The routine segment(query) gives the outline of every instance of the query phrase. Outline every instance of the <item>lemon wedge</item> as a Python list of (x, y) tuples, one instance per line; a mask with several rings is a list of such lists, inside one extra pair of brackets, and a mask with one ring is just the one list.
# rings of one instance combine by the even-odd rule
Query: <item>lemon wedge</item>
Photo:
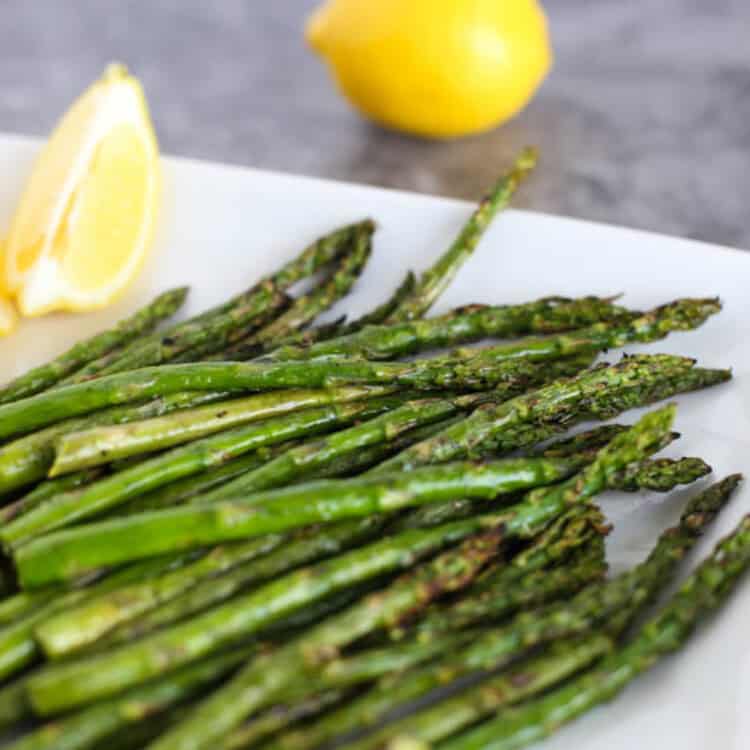
[(14, 216), (6, 242), (5, 280), (23, 315), (34, 316), (57, 310), (85, 311), (104, 307), (122, 291), (136, 275), (151, 243), (160, 195), (160, 171), (158, 147), (141, 84), (121, 65), (109, 65), (103, 76), (85, 91), (62, 118), (37, 159)]

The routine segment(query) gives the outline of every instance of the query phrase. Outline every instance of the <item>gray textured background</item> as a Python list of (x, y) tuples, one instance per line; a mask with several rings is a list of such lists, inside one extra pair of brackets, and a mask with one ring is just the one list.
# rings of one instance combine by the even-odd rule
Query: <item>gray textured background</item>
[(0, 11), (0, 130), (44, 134), (74, 95), (112, 59), (125, 60), (145, 82), (164, 150), (178, 154), (476, 199), (516, 149), (529, 141), (542, 147), (543, 168), (518, 203), (534, 209), (633, 226), (736, 246), (750, 247), (750, 5), (750, 0), (560, 0), (547, 2), (557, 60), (555, 69), (531, 107), (511, 124), (484, 136), (448, 143), (428, 143), (380, 130), (358, 119), (336, 93), (321, 63), (307, 51), (302, 40), (303, 21), (317, 0), (72, 0), (1, 0)]

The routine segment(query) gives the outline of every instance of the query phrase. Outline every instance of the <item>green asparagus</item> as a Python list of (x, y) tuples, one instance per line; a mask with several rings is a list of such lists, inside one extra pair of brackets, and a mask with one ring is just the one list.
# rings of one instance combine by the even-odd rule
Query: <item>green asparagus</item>
[(208, 406), (185, 410), (165, 416), (121, 425), (101, 427), (66, 433), (55, 441), (55, 459), (49, 471), (51, 477), (107, 463), (134, 455), (161, 450), (237, 426), (309, 408), (341, 403), (347, 403), (390, 394), (396, 389), (380, 386), (343, 386), (333, 388), (288, 390), (259, 394), (245, 398), (218, 402)]
[(178, 447), (97, 481), (79, 490), (61, 494), (34, 508), (0, 529), (0, 538), (6, 545), (17, 544), (45, 531), (85, 519), (115, 507), (146, 492), (166, 485), (180, 478), (200, 473), (204, 469), (219, 465), (264, 446), (285, 442), (296, 437), (324, 432), (334, 425), (349, 424), (357, 419), (372, 416), (402, 403), (408, 397), (399, 395), (346, 404), (333, 404), (242, 426)]
[(663, 656), (680, 648), (693, 631), (697, 622), (709, 612), (721, 605), (736, 587), (740, 577), (750, 564), (750, 518), (745, 517), (733, 533), (719, 544), (712, 555), (699, 566), (670, 600), (638, 633), (631, 641), (600, 664), (580, 677), (537, 700), (502, 712), (498, 717), (440, 745), (445, 750), (516, 750), (544, 738), (598, 704), (613, 698), (629, 683)]
[(277, 272), (261, 280), (247, 291), (214, 308), (171, 328), (162, 334), (150, 337), (131, 346), (118, 359), (99, 370), (97, 374), (110, 374), (166, 362), (182, 353), (207, 341), (214, 343), (217, 349), (247, 334), (255, 321), (267, 323), (269, 310), (275, 307), (281, 310), (287, 303), (286, 290), (296, 282), (308, 277), (341, 255), (348, 247), (354, 231), (364, 228), (373, 229), (372, 221), (367, 220), (358, 224), (341, 228), (315, 242)]
[(485, 523), (478, 517), (428, 529), (412, 530), (371, 543), (312, 566), (291, 572), (188, 621), (162, 630), (135, 642), (120, 646), (96, 656), (79, 659), (45, 667), (29, 679), (27, 692), (34, 710), (41, 715), (53, 714), (98, 700), (176, 669), (250, 636), (290, 614), (310, 606), (337, 592), (397, 570), (411, 567), (418, 561), (481, 530)]
[(175, 393), (146, 402), (112, 407), (83, 417), (69, 419), (7, 443), (0, 448), (0, 491), (7, 491), (28, 485), (45, 477), (54, 460), (54, 444), (56, 439), (67, 432), (97, 425), (121, 424), (166, 414), (185, 408), (211, 402), (222, 398), (221, 394), (209, 392), (187, 392)]
[[(566, 423), (572, 415), (582, 412), (602, 418), (614, 416), (625, 409), (679, 392), (687, 384), (691, 387), (701, 383), (682, 380), (693, 366), (693, 360), (669, 355), (644, 355), (625, 358), (615, 366), (595, 368), (569, 379), (556, 382), (498, 405), (489, 404), (478, 408), (469, 417), (434, 437), (413, 446), (382, 464), (379, 470), (385, 472), (408, 470), (432, 462), (443, 462), (476, 455), (493, 448), (505, 449), (519, 447), (512, 434), (516, 426), (534, 421)], [(708, 382), (715, 382), (707, 371)], [(509, 447), (506, 439), (511, 438)]]
[[(432, 596), (432, 585), (413, 585), (418, 578), (398, 582), (382, 597), (366, 606), (355, 606), (319, 626), (286, 646), (282, 655), (278, 652), (268, 659), (260, 658), (239, 672), (235, 678), (201, 704), (186, 721), (180, 723), (154, 744), (154, 750), (187, 750), (201, 747), (238, 725), (246, 716), (277, 698), (287, 686), (298, 682), (301, 668), (313, 668), (336, 655), (338, 649), (376, 628), (407, 616), (426, 599), (428, 604)], [(666, 408), (646, 416), (630, 430), (615, 438), (579, 476), (551, 488), (541, 488), (531, 492), (525, 504), (485, 518), (477, 517), (472, 520), (491, 526), (493, 543), (498, 544), (507, 537), (533, 534), (568, 507), (584, 502), (606, 487), (608, 477), (643, 457), (661, 444), (671, 425), (674, 409)], [(435, 560), (426, 570), (455, 570), (454, 565), (460, 566), (461, 554)], [(437, 587), (437, 595), (444, 589)]]
[[(132, 515), (56, 531), (31, 539), (12, 552), (20, 584), (25, 588), (32, 588), (59, 581), (71, 580), (99, 568), (189, 548), (282, 532), (317, 523), (391, 512), (427, 503), (446, 501), (458, 496), (480, 500), (489, 500), (524, 489), (552, 483), (571, 475), (581, 466), (581, 459), (508, 459), (483, 463), (458, 463), (424, 468), (401, 474), (315, 482), (249, 495), (233, 501), (228, 500)], [(82, 497), (76, 502), (67, 503), (65, 521), (82, 517)], [(144, 462), (131, 470), (153, 477), (154, 473)], [(131, 480), (120, 495), (132, 494), (136, 486)], [(29, 529), (30, 513), (15, 521), (16, 526), (26, 519), (25, 530)], [(222, 456), (228, 452), (227, 441), (223, 439), (218, 450)], [(103, 505), (99, 491), (97, 508), (101, 510)], [(97, 484), (112, 486), (111, 478)], [(191, 451), (189, 467), (196, 465)], [(8, 527), (0, 533), (8, 540)], [(122, 476), (116, 484), (119, 489), (123, 485)], [(163, 470), (158, 477), (163, 483), (165, 475)]]
[(537, 163), (537, 152), (531, 148), (526, 148), (517, 157), (511, 169), (496, 182), (489, 193), (481, 202), (452, 244), (430, 269), (422, 274), (415, 290), (398, 307), (390, 317), (389, 321), (401, 321), (419, 318), (431, 307), (440, 295), (449, 285), (463, 264), (472, 254), (494, 217), (506, 207), (519, 185)]
[(353, 230), (352, 249), (341, 261), (325, 281), (310, 292), (295, 300), (287, 311), (249, 337), (243, 339), (223, 353), (225, 359), (244, 359), (242, 353), (245, 348), (269, 344), (283, 340), (303, 328), (348, 293), (363, 271), (371, 252), (371, 238), (374, 227), (370, 225), (364, 225)]
[(125, 345), (156, 327), (160, 322), (174, 314), (183, 304), (188, 292), (188, 287), (182, 287), (161, 294), (148, 305), (137, 312), (132, 316), (118, 323), (113, 329), (97, 334), (86, 340), (79, 342), (60, 356), (48, 363), (35, 368), (0, 388), (0, 404), (10, 402), (36, 394), (49, 388), (71, 373), (81, 368), (93, 360)]
[(273, 350), (266, 359), (280, 361), (349, 356), (361, 356), (371, 360), (391, 359), (432, 349), (472, 342), (491, 337), (500, 338), (533, 334), (555, 333), (578, 328), (594, 323), (626, 317), (626, 311), (605, 299), (586, 297), (575, 299), (551, 297), (524, 304), (500, 306), (470, 305), (435, 318), (388, 325), (369, 325), (351, 334), (304, 346), (283, 345)]
[(224, 363), (214, 362), (153, 367), (99, 378), (91, 382), (69, 386), (0, 406), (0, 439), (41, 428), (69, 418), (114, 405), (192, 391), (226, 392), (262, 391), (291, 388), (317, 388), (348, 384), (370, 384), (395, 385), (423, 390), (460, 387), (475, 390), (486, 390), (494, 386), (524, 387), (547, 380), (557, 367), (561, 373), (569, 373), (572, 367), (581, 368), (592, 356), (588, 355), (558, 362), (540, 364), (523, 361), (493, 364), (480, 357), (452, 359), (439, 358), (400, 363), (374, 363), (362, 360), (284, 362), (272, 363)]
[[(372, 725), (397, 706), (406, 706), (461, 676), (496, 667), (544, 642), (560, 638), (581, 636), (598, 627), (606, 628), (611, 636), (625, 630), (634, 618), (668, 582), (680, 561), (727, 502), (739, 481), (732, 477), (699, 494), (688, 503), (677, 526), (664, 532), (646, 561), (634, 569), (608, 582), (589, 586), (571, 600), (519, 614), (509, 625), (476, 637), (468, 648), (452, 653), (435, 663), (394, 678), (385, 678), (370, 692), (312, 726), (307, 726), (303, 740), (296, 733), (289, 738), (289, 743), (279, 743), (279, 749), (312, 748), (323, 741), (354, 729)], [(518, 588), (517, 570), (526, 565), (500, 569), (494, 580)], [(529, 564), (535, 559), (544, 564), (544, 547), (530, 548)]]

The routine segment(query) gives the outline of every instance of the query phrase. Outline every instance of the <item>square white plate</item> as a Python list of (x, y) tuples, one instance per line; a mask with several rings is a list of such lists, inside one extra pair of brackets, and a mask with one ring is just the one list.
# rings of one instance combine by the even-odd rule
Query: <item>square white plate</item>
[[(305, 243), (336, 226), (369, 215), (378, 221), (374, 255), (353, 299), (340, 308), (356, 314), (385, 299), (409, 267), (421, 270), (446, 247), (472, 207), (458, 201), (178, 159), (167, 159), (164, 204), (156, 246), (135, 287), (110, 310), (86, 316), (57, 316), (24, 322), (16, 335), (0, 341), (0, 380), (5, 380), (57, 354), (78, 339), (106, 327), (166, 287), (191, 284), (190, 314), (235, 293), (298, 252)], [(468, 302), (515, 303), (550, 294), (625, 293), (624, 304), (642, 309), (684, 295), (721, 295), (726, 309), (696, 332), (675, 335), (645, 350), (690, 354), (707, 366), (734, 367), (735, 380), (729, 385), (681, 398), (677, 426), (684, 436), (669, 452), (673, 455), (699, 455), (712, 463), (718, 476), (748, 468), (747, 452), (750, 445), (750, 352), (746, 343), (750, 313), (750, 254), (668, 237), (527, 212), (509, 211), (497, 220), (473, 257), (440, 302), (439, 311)], [(666, 660), (627, 689), (619, 699), (567, 728), (544, 746), (550, 750), (707, 750), (746, 750), (750, 745), (750, 654), (746, 643), (750, 614), (749, 582), (680, 655)], [(652, 495), (610, 497), (603, 505), (616, 525), (609, 551), (615, 572), (642, 559), (661, 530), (676, 519), (689, 490), (663, 498)], [(4, 229), (39, 143), (33, 140), (0, 136), (0, 228)], [(694, 562), (750, 508), (750, 489), (744, 488), (689, 561)], [(533, 176), (523, 190), (534, 191)]]

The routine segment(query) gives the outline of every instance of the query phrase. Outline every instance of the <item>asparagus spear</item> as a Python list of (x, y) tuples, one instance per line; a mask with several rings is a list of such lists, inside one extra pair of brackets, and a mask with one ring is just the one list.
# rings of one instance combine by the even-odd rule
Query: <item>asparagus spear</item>
[(531, 384), (544, 380), (559, 367), (562, 372), (569, 372), (572, 364), (580, 368), (591, 355), (564, 361), (540, 364), (522, 361), (495, 364), (483, 358), (445, 359), (436, 358), (407, 363), (373, 363), (361, 360), (285, 362), (275, 363), (207, 363), (168, 365), (101, 377), (91, 382), (61, 388), (0, 407), (0, 438), (34, 430), (76, 416), (114, 405), (190, 391), (226, 392), (259, 391), (301, 387), (324, 387), (347, 384), (372, 384), (395, 385), (425, 390), (462, 387), (474, 390), (486, 390), (492, 386)]
[(697, 622), (710, 611), (718, 607), (731, 594), (750, 563), (750, 518), (745, 517), (732, 534), (718, 544), (713, 554), (697, 567), (674, 596), (638, 633), (629, 643), (605, 659), (601, 664), (569, 683), (534, 701), (505, 711), (496, 718), (439, 746), (446, 750), (516, 750), (552, 734), (559, 728), (597, 705), (613, 698), (629, 683), (663, 656), (680, 648), (693, 631)]
[(289, 307), (290, 298), (270, 282), (258, 284), (256, 295), (246, 303), (237, 305), (227, 312), (199, 321), (181, 323), (172, 330), (145, 340), (131, 347), (112, 363), (102, 369), (100, 375), (111, 374), (164, 363), (177, 360), (181, 355), (194, 350), (201, 350), (206, 347), (214, 351), (231, 343), (260, 325), (265, 325)]
[(34, 661), (39, 655), (38, 645), (33, 635), (34, 629), (39, 623), (68, 606), (73, 606), (96, 592), (105, 591), (142, 576), (152, 575), (162, 571), (172, 562), (168, 560), (155, 559), (116, 572), (102, 580), (75, 588), (44, 589), (28, 594), (21, 593), (6, 601), (6, 611), (16, 610), (19, 615), (0, 629), (0, 679), (11, 676)]
[(373, 360), (391, 359), (427, 350), (476, 341), (490, 337), (500, 338), (533, 334), (549, 334), (582, 327), (596, 322), (628, 317), (625, 310), (612, 304), (610, 300), (594, 297), (570, 298), (550, 297), (524, 304), (497, 306), (473, 305), (461, 307), (437, 318), (385, 325), (370, 325), (352, 333), (308, 345), (282, 345), (272, 351), (268, 359), (278, 361), (347, 356), (361, 356)]
[(244, 350), (258, 346), (271, 345), (293, 335), (347, 294), (361, 274), (370, 256), (372, 247), (371, 239), (374, 226), (362, 225), (354, 230), (352, 240), (352, 250), (344, 257), (325, 282), (293, 302), (289, 310), (250, 336), (241, 340), (224, 352), (222, 356), (228, 359), (244, 359), (241, 355)]
[(33, 369), (12, 381), (0, 389), (0, 403), (7, 403), (39, 393), (54, 385), (67, 375), (81, 368), (91, 361), (109, 352), (125, 345), (156, 327), (160, 322), (174, 314), (183, 304), (188, 292), (188, 287), (181, 287), (161, 294), (149, 304), (130, 317), (118, 323), (114, 328), (77, 343), (70, 349), (49, 363)]
[(55, 460), (49, 472), (51, 477), (107, 463), (134, 455), (151, 452), (178, 445), (241, 425), (305, 409), (340, 403), (347, 403), (391, 394), (395, 389), (382, 386), (342, 386), (322, 389), (296, 389), (259, 394), (240, 399), (228, 400), (151, 419), (112, 426), (98, 427), (66, 433), (57, 439), (55, 445)]
[[(371, 750), (400, 747), (425, 747), (469, 726), (500, 707), (519, 702), (558, 684), (612, 651), (612, 641), (604, 634), (596, 633), (587, 637), (564, 639), (547, 647), (536, 657), (452, 698), (441, 701), (433, 707), (422, 711), (359, 741), (345, 744), (348, 750)], [(287, 749), (291, 747), (291, 737), (277, 744), (271, 743), (273, 750)]]
[(451, 282), (462, 265), (471, 255), (495, 216), (506, 207), (519, 185), (537, 163), (537, 154), (534, 149), (526, 148), (519, 154), (510, 170), (497, 181), (489, 193), (480, 203), (468, 221), (447, 251), (436, 261), (430, 269), (423, 273), (416, 288), (409, 297), (400, 304), (389, 320), (394, 321), (412, 320), (421, 317), (434, 303)]
[(489, 348), (480, 353), (463, 353), (459, 358), (423, 360), (413, 363), (388, 363), (376, 364), (358, 360), (326, 359), (256, 363), (211, 363), (154, 368), (103, 378), (89, 384), (68, 387), (0, 407), (0, 438), (37, 428), (63, 418), (117, 403), (181, 390), (226, 389), (266, 390), (276, 388), (324, 386), (333, 383), (397, 383), (417, 388), (433, 388), (438, 384), (484, 389), (501, 381), (522, 364), (511, 361), (503, 366), (504, 361), (523, 357), (527, 367), (531, 365), (529, 359), (555, 359), (566, 354), (591, 354), (611, 346), (621, 346), (629, 341), (645, 342), (663, 338), (671, 330), (683, 330), (694, 327), (720, 308), (715, 300), (680, 300), (620, 326), (593, 326), (579, 334), (527, 341), (523, 344)]
[(61, 435), (69, 431), (97, 425), (126, 423), (165, 414), (181, 409), (217, 400), (222, 395), (208, 391), (187, 392), (175, 393), (146, 402), (113, 407), (83, 417), (69, 419), (13, 441), (0, 447), (0, 491), (4, 492), (28, 485), (44, 477), (52, 464), (54, 456), (54, 441)]
[(411, 567), (418, 561), (482, 529), (485, 522), (478, 518), (464, 520), (428, 529), (410, 530), (366, 545), (323, 562), (285, 574), (249, 593), (242, 595), (187, 622), (164, 629), (136, 642), (117, 647), (100, 655), (45, 667), (28, 681), (28, 696), (36, 712), (46, 715), (89, 703), (171, 671), (254, 634), (285, 616), (310, 606), (338, 592), (396, 570)]
[(287, 298), (284, 291), (298, 281), (309, 276), (341, 255), (349, 245), (354, 230), (366, 228), (372, 230), (374, 226), (371, 221), (367, 220), (358, 224), (344, 227), (318, 240), (277, 272), (261, 280), (248, 290), (223, 304), (175, 326), (162, 334), (153, 336), (130, 347), (118, 359), (99, 370), (96, 374), (109, 374), (166, 362), (192, 348), (211, 340), (219, 348), (246, 334), (253, 325), (260, 322), (268, 322), (268, 311), (274, 308), (280, 309), (286, 306)]
[[(506, 585), (485, 586), (478, 594), (469, 593), (448, 610), (437, 609), (417, 625), (417, 632), (420, 637), (485, 623), (496, 621), (508, 615), (528, 608), (568, 597), (578, 592), (586, 585), (602, 579), (606, 575), (607, 566), (603, 559), (603, 538), (594, 536), (585, 547), (574, 553), (560, 566), (526, 573), (514, 582), (514, 587), (509, 589)], [(501, 567), (497, 573), (502, 573), (506, 568)]]
[[(309, 563), (367, 538), (387, 519), (374, 519), (365, 527), (346, 522), (325, 530), (304, 530), (295, 536), (288, 537), (273, 536), (213, 549), (202, 559), (161, 576), (126, 586), (87, 600), (79, 607), (70, 608), (36, 627), (37, 640), (49, 656), (60, 656), (106, 636), (106, 643), (129, 641), (166, 624), (170, 624), (227, 599), (242, 589), (284, 572), (297, 565)], [(280, 548), (255, 560), (257, 555), (266, 552), (269, 544)], [(354, 455), (359, 460), (369, 461), (365, 451)], [(427, 429), (413, 430), (415, 440)]]
[(266, 445), (281, 443), (293, 438), (323, 432), (335, 425), (347, 424), (359, 418), (365, 418), (398, 405), (405, 400), (405, 396), (393, 396), (361, 402), (334, 404), (246, 425), (181, 446), (108, 476), (80, 490), (61, 494), (24, 514), (0, 530), (0, 538), (6, 544), (17, 544), (42, 532), (88, 518), (125, 502), (143, 493), (166, 485), (180, 478), (196, 474)]
[(250, 543), (238, 544), (215, 548), (191, 563), (150, 578), (129, 583), (86, 599), (78, 605), (69, 607), (44, 619), (34, 629), (35, 638), (48, 658), (58, 658), (81, 649), (121, 622), (127, 621), (175, 597), (196, 585), (201, 579), (209, 579), (244, 563), (252, 563), (277, 549), (285, 539), (280, 535), (269, 535)]
[(200, 502), (204, 504), (220, 500), (237, 498), (249, 493), (283, 486), (298, 482), (303, 477), (349, 455), (353, 455), (367, 447), (391, 441), (419, 426), (428, 425), (467, 412), (481, 403), (495, 400), (497, 395), (490, 394), (472, 394), (450, 398), (438, 398), (409, 401), (399, 408), (315, 441), (292, 448), (269, 462), (236, 478), (201, 497)]
[(155, 683), (133, 689), (120, 696), (101, 702), (82, 711), (44, 725), (10, 745), (11, 750), (41, 750), (52, 748), (56, 750), (84, 750), (95, 747), (114, 732), (124, 730), (160, 714), (198, 695), (231, 672), (255, 651), (256, 647), (245, 647), (229, 653), (221, 654), (185, 668)]
[[(267, 696), (275, 697), (280, 683), (289, 682), (291, 663), (308, 664), (327, 661), (340, 648), (377, 629), (426, 607), (429, 602), (447, 592), (459, 590), (473, 579), (488, 561), (498, 554), (503, 535), (493, 530), (466, 540), (459, 549), (446, 552), (384, 590), (376, 592), (315, 627), (295, 641), (265, 659), (261, 657), (240, 672), (237, 681), (231, 681), (202, 703), (195, 711), (192, 718), (179, 724), (154, 743), (156, 748), (197, 748), (215, 740), (239, 725), (246, 716), (269, 701)], [(207, 716), (211, 716), (211, 728), (203, 726), (198, 737), (194, 731), (203, 724)], [(259, 676), (268, 672), (270, 666), (274, 673), (257, 682)]]
[(703, 459), (692, 457), (687, 457), (680, 459), (657, 459), (645, 462), (621, 473), (613, 482), (612, 488), (627, 492), (646, 490), (654, 492), (669, 492), (678, 485), (689, 484), (705, 476), (711, 472), (711, 467)]
[[(651, 461), (646, 461), (612, 477), (608, 488), (623, 491), (634, 491), (642, 489), (649, 489), (666, 492), (680, 484), (688, 484), (709, 473), (712, 469), (700, 459), (688, 458), (675, 460), (667, 459), (658, 459)], [(446, 518), (466, 517), (475, 511), (474, 502), (466, 499), (426, 506), (418, 509), (407, 518), (402, 520), (401, 525), (415, 521), (417, 526), (430, 522), (436, 523)], [(580, 441), (581, 449), (578, 454), (567, 451), (563, 453), (557, 449), (552, 450), (551, 454), (574, 456), (583, 455), (594, 448), (599, 438), (599, 434), (589, 447), (584, 440)], [(618, 434), (621, 430), (619, 428), (610, 434)], [(602, 442), (600, 447), (604, 447), (608, 442)], [(608, 429), (599, 433), (602, 437)], [(601, 521), (601, 527), (605, 529), (605, 523)], [(571, 445), (578, 441), (571, 441)]]
[(613, 416), (627, 408), (680, 391), (690, 380), (681, 380), (692, 367), (692, 360), (666, 355), (627, 357), (615, 366), (594, 368), (570, 379), (556, 382), (498, 405), (491, 404), (480, 407), (464, 420), (432, 438), (408, 448), (379, 467), (379, 471), (386, 472), (411, 469), (430, 462), (442, 462), (473, 455), (495, 448), (503, 450), (518, 447), (512, 433), (516, 426), (534, 421), (566, 423), (573, 414), (584, 412), (603, 418)]
[[(92, 523), (51, 533), (33, 539), (14, 550), (13, 557), (20, 583), (27, 589), (58, 581), (74, 579), (92, 570), (160, 554), (238, 539), (243, 539), (281, 532), (313, 524), (390, 512), (423, 504), (449, 500), (457, 496), (480, 500), (489, 500), (524, 489), (552, 483), (571, 475), (582, 465), (581, 459), (554, 459), (531, 458), (501, 460), (482, 464), (458, 463), (423, 468), (400, 474), (314, 482), (213, 503), (187, 506)], [(67, 523), (74, 517), (81, 518), (83, 500), (79, 498), (78, 507), (68, 510)], [(222, 456), (228, 451), (225, 439), (220, 448)], [(131, 469), (143, 472), (146, 462)], [(9, 527), (2, 531), (2, 537), (8, 538)], [(31, 516), (27, 513), (16, 524)]]
[[(115, 509), (112, 515), (128, 515), (132, 513), (169, 508), (199, 497), (205, 502), (210, 492), (231, 480), (255, 469), (303, 443), (298, 440), (260, 449), (252, 454), (235, 459), (226, 464), (176, 482), (141, 496)], [(299, 474), (295, 483), (319, 478), (352, 476), (381, 462), (405, 447), (428, 437), (457, 422), (463, 416), (456, 416), (409, 430), (399, 435), (389, 438), (387, 442), (362, 449), (352, 454), (347, 454), (323, 464), (315, 471), (306, 471)]]
[[(431, 600), (434, 586), (438, 595), (445, 589), (432, 582), (427, 586), (418, 573), (415, 579), (408, 578), (396, 584), (374, 602), (368, 600), (321, 624), (267, 659), (260, 658), (239, 672), (236, 677), (197, 708), (189, 719), (179, 724), (154, 744), (154, 750), (186, 750), (203, 746), (236, 726), (246, 716), (278, 698), (289, 685), (298, 683), (301, 669), (313, 669), (336, 655), (337, 650), (379, 627), (398, 621)], [(498, 545), (508, 537), (534, 534), (567, 508), (586, 501), (595, 493), (606, 487), (607, 478), (661, 444), (671, 424), (673, 409), (667, 408), (646, 416), (635, 427), (614, 439), (611, 444), (599, 452), (595, 461), (578, 476), (552, 488), (541, 488), (530, 493), (525, 503), (484, 519), (480, 517), (457, 523), (483, 522), (491, 527), (491, 544)], [(439, 558), (426, 568), (429, 581), (431, 571), (440, 573), (463, 573), (466, 562), (460, 554)]]
[(413, 272), (409, 271), (403, 281), (388, 300), (368, 313), (353, 321), (346, 323), (344, 317), (331, 323), (319, 325), (275, 341), (269, 340), (263, 343), (239, 348), (219, 357), (220, 359), (239, 360), (253, 359), (282, 347), (308, 347), (321, 341), (336, 337), (345, 336), (358, 331), (368, 325), (380, 325), (412, 291), (417, 283)]
[(321, 722), (322, 726), (309, 733), (311, 737), (331, 737), (355, 728), (373, 724), (396, 706), (402, 706), (465, 674), (496, 667), (542, 643), (568, 637), (581, 636), (594, 628), (605, 626), (610, 635), (618, 636), (670, 580), (679, 562), (695, 544), (701, 533), (713, 520), (729, 499), (738, 482), (738, 477), (731, 477), (701, 493), (689, 502), (677, 525), (665, 531), (644, 563), (608, 582), (587, 587), (569, 602), (549, 605), (541, 610), (521, 613), (507, 626), (481, 635), (464, 651), (392, 681), (386, 678), (371, 692), (352, 704)]
[(73, 473), (60, 477), (43, 481), (38, 484), (30, 491), (24, 495), (0, 508), (0, 524), (8, 523), (29, 510), (41, 504), (57, 494), (77, 489), (94, 481), (104, 474), (104, 466)]

